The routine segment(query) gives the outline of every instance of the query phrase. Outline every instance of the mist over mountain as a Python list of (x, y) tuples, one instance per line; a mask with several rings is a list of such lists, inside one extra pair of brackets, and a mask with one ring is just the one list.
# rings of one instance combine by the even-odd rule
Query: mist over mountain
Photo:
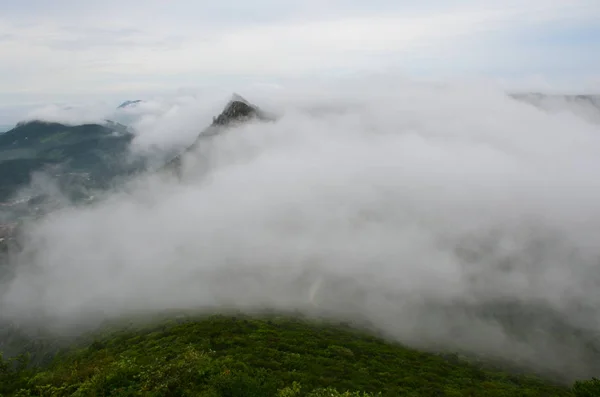
[[(71, 336), (95, 327), (107, 318), (173, 309), (216, 310), (231, 308), (246, 310), (291, 310), (360, 322), (389, 338), (421, 348), (464, 352), (567, 379), (594, 376), (600, 368), (600, 275), (598, 271), (600, 223), (599, 153), (598, 96), (509, 95), (475, 87), (445, 87), (390, 81), (366, 81), (335, 88), (322, 86), (250, 95), (222, 104), (210, 98), (180, 100), (176, 105), (147, 101), (132, 106), (130, 123), (72, 125), (52, 122), (29, 121), (0, 136), (0, 178), (5, 199), (42, 186), (48, 197), (63, 200), (50, 214), (42, 213), (22, 226), (19, 248), (4, 258), (5, 279), (0, 283), (0, 320), (22, 336), (42, 331)], [(76, 185), (72, 173), (89, 175), (84, 191), (103, 192), (93, 200), (63, 196)]]
[(595, 123), (600, 123), (600, 95), (550, 95), (539, 93), (521, 93), (510, 95), (514, 98), (529, 103), (546, 111), (554, 112), (569, 113)]
[[(20, 189), (27, 187), (36, 173), (44, 172), (57, 176), (68, 176), (79, 175), (83, 180), (94, 181), (99, 186), (105, 184), (110, 178), (130, 172), (136, 166), (126, 162), (128, 146), (134, 136), (123, 126), (113, 123), (107, 123), (103, 125), (91, 124), (72, 126), (56, 123), (37, 121), (31, 121), (19, 124), (13, 129), (0, 135), (0, 179), (2, 183), (0, 189), (0, 200), (6, 201)], [(63, 178), (59, 178), (63, 185), (70, 184)]]

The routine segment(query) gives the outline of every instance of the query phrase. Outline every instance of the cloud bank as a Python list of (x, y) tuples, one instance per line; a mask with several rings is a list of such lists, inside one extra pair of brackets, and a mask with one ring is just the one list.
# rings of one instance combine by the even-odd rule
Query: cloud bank
[[(439, 86), (382, 78), (294, 89), (269, 90), (269, 95), (244, 95), (264, 108), (277, 111), (277, 122), (247, 124), (207, 141), (186, 161), (182, 181), (147, 175), (91, 206), (65, 208), (28, 227), (25, 250), (12, 259), (15, 276), (1, 288), (0, 318), (24, 324), (43, 320), (46, 326), (58, 328), (84, 324), (106, 317), (167, 309), (221, 308), (298, 310), (307, 313), (325, 312), (335, 317), (366, 321), (390, 338), (418, 347), (460, 350), (510, 360), (569, 379), (595, 374), (597, 361), (589, 347), (599, 330), (599, 291), (600, 183), (596, 175), (600, 166), (598, 125), (568, 113), (546, 112), (507, 97), (503, 92), (476, 86)], [(176, 130), (189, 135), (205, 117), (171, 109), (154, 113), (153, 119), (140, 122), (140, 137), (149, 130), (145, 144), (167, 145)], [(212, 103), (209, 98), (199, 98), (197, 103)]]

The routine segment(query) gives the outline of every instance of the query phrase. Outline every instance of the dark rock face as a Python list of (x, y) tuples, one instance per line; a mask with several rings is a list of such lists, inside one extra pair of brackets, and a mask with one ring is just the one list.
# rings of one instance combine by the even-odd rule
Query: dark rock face
[(175, 157), (164, 166), (163, 170), (174, 172), (176, 175), (181, 176), (182, 158), (185, 154), (195, 150), (202, 141), (220, 133), (227, 127), (231, 127), (236, 124), (240, 124), (254, 120), (269, 121), (274, 120), (257, 107), (253, 105), (237, 94), (234, 94), (232, 98), (225, 107), (223, 111), (217, 117), (213, 117), (213, 123), (200, 133), (195, 142), (182, 153)]
[(243, 122), (255, 118), (260, 118), (261, 114), (257, 108), (246, 101), (239, 95), (235, 94), (232, 99), (227, 105), (220, 115), (214, 118), (213, 121), (212, 126), (226, 126), (234, 122)]
[(117, 109), (120, 109), (128, 107), (132, 105), (138, 104), (139, 103), (143, 101), (141, 100), (127, 100), (117, 107)]

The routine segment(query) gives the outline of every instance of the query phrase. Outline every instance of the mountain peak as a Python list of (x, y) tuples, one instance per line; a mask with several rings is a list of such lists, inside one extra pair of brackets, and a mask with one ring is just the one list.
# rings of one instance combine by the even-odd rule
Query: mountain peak
[(120, 109), (132, 106), (133, 105), (137, 104), (143, 101), (141, 100), (127, 100), (117, 107), (117, 109)]

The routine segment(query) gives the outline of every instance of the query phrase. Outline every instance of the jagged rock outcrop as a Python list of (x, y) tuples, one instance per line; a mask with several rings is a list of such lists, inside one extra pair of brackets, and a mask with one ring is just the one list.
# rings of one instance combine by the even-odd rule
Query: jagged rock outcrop
[(127, 100), (117, 107), (117, 109), (121, 109), (135, 105), (142, 102), (142, 100)]
[(231, 127), (237, 124), (245, 123), (253, 120), (268, 121), (272, 121), (274, 118), (268, 115), (258, 107), (250, 103), (238, 94), (233, 94), (232, 98), (227, 104), (222, 112), (218, 116), (213, 117), (213, 121), (210, 126), (205, 129), (200, 133), (195, 142), (182, 153), (175, 157), (164, 166), (164, 170), (173, 171), (179, 176), (181, 171), (182, 159), (185, 154), (195, 150), (202, 140), (220, 133), (226, 128)]
[(235, 93), (220, 115), (214, 118), (213, 121), (212, 126), (226, 126), (234, 122), (242, 122), (247, 121), (253, 118), (264, 118), (262, 112), (255, 106), (249, 103), (243, 98)]

